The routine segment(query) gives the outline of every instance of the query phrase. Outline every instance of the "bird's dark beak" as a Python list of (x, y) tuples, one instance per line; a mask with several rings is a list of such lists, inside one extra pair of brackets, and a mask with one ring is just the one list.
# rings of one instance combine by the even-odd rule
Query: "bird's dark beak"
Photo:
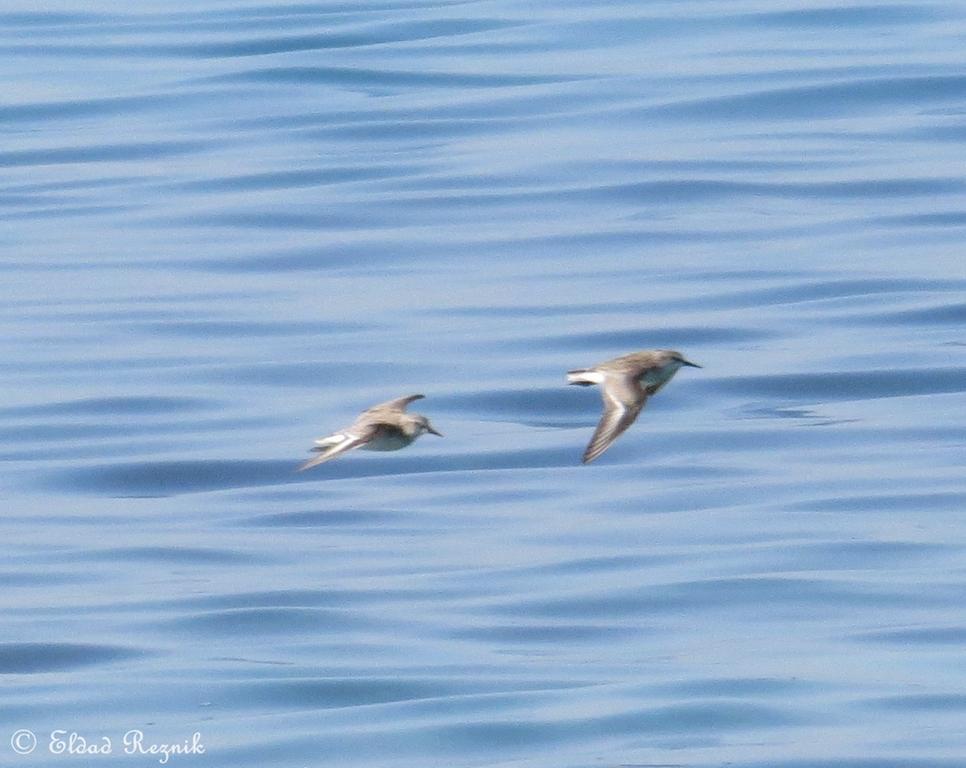
[(443, 437), (442, 433), (439, 432), (430, 425), (427, 424), (426, 431), (437, 436)]
[(682, 358), (682, 364), (685, 366), (693, 367), (698, 368), (704, 367), (695, 363), (694, 363)]

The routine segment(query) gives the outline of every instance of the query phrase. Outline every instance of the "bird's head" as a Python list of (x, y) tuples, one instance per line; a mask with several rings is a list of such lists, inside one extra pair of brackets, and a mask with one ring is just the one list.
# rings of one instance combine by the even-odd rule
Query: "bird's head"
[(666, 361), (663, 365), (673, 365), (675, 370), (681, 367), (685, 366), (689, 367), (702, 368), (702, 366), (692, 362), (687, 359), (679, 352), (672, 350), (664, 350), (663, 353)]
[(434, 435), (442, 437), (443, 435), (434, 428), (425, 416), (419, 415), (416, 422), (419, 435), (426, 433), (434, 434)]

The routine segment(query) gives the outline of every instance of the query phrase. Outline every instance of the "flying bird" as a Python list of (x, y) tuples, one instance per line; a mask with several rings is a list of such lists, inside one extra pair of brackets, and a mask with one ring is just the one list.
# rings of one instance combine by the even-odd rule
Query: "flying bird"
[(582, 457), (582, 464), (590, 463), (608, 448), (636, 419), (649, 397), (657, 393), (674, 375), (681, 366), (703, 367), (685, 359), (679, 352), (671, 350), (646, 350), (621, 356), (589, 368), (568, 371), (567, 382), (581, 386), (601, 385), (604, 408), (602, 417)]
[(408, 446), (418, 437), (427, 432), (438, 436), (442, 436), (423, 415), (406, 413), (406, 408), (411, 402), (424, 398), (423, 394), (414, 394), (375, 405), (362, 412), (351, 426), (315, 441), (316, 445), (312, 450), (320, 454), (299, 465), (298, 471), (303, 471), (333, 459), (354, 448), (377, 451), (392, 451)]

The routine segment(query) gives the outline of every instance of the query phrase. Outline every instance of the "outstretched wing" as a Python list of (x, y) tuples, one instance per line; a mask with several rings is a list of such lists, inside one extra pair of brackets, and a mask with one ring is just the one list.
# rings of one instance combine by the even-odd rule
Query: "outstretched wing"
[(320, 453), (300, 465), (296, 471), (303, 471), (336, 458), (348, 451), (368, 443), (375, 437), (377, 430), (375, 424), (365, 423), (360, 421), (345, 431), (335, 433), (325, 438), (316, 441), (316, 446), (312, 450)]
[(413, 394), (377, 404), (367, 409), (366, 412), (371, 412), (385, 410), (404, 410), (412, 402), (416, 400), (423, 399), (425, 396), (421, 394)]
[(636, 419), (646, 402), (647, 396), (634, 378), (620, 375), (606, 376), (602, 389), (604, 411), (595, 431), (581, 459), (584, 464), (590, 463), (606, 450), (620, 434), (624, 432)]

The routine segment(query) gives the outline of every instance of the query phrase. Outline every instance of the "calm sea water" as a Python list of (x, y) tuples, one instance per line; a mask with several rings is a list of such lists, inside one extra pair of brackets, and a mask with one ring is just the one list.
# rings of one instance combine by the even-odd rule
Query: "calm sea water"
[[(600, 766), (958, 768), (966, 761), (966, 14), (962, 3), (652, 2), (361, 0), (354, 2), (57, 2), (7, 1), (0, 12), (2, 284), (0, 354), (0, 585), (0, 763), (13, 766), (154, 766), (164, 755), (125, 754), (124, 733), (142, 731), (142, 746), (202, 744), (205, 754), (172, 755), (169, 766), (586, 768)], [(683, 370), (608, 453), (586, 468), (578, 461), (600, 413), (598, 392), (564, 385), (565, 370), (649, 346), (678, 348), (705, 368)], [(440, 432), (397, 454), (354, 454), (301, 475), (293, 472), (313, 439), (349, 422), (364, 406), (413, 391)]]

